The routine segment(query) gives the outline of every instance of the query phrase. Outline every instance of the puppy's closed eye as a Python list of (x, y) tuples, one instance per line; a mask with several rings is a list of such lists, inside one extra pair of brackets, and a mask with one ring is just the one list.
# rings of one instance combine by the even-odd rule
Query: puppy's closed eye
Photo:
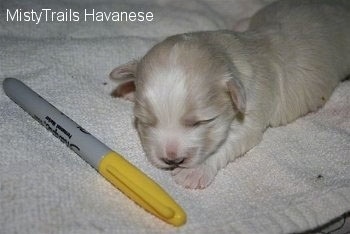
[(217, 117), (218, 116), (208, 119), (199, 119), (201, 120), (195, 119), (184, 119), (182, 122), (183, 125), (188, 128), (194, 128), (205, 125), (214, 121)]

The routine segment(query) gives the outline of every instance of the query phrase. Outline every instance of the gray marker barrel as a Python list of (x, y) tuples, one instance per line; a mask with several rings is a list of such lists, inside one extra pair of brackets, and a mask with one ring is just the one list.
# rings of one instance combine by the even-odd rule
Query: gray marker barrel
[(43, 125), (43, 126), (86, 161), (109, 181), (134, 201), (146, 210), (168, 223), (178, 226), (183, 225), (186, 221), (186, 214), (178, 204), (155, 182), (145, 174), (117, 153), (98, 140), (44, 99), (20, 81), (13, 78), (6, 78), (3, 83), (3, 87), (6, 94), (16, 103)]
[(103, 156), (105, 156), (111, 149), (101, 142), (64, 114), (23, 83), (15, 78), (6, 78), (3, 83), (3, 87), (5, 92), (8, 96), (48, 130), (76, 153), (83, 159), (98, 171), (99, 163)]

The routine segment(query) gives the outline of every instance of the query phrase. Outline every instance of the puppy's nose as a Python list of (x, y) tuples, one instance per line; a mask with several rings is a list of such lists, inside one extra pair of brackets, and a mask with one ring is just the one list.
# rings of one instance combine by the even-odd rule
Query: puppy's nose
[(165, 152), (168, 159), (169, 158), (171, 160), (176, 159), (174, 158), (178, 158), (177, 157), (178, 146), (176, 142), (170, 141), (172, 142), (168, 142), (165, 148)]
[(162, 158), (163, 161), (167, 164), (173, 166), (179, 165), (184, 162), (185, 159), (183, 158), (170, 159), (166, 158)]

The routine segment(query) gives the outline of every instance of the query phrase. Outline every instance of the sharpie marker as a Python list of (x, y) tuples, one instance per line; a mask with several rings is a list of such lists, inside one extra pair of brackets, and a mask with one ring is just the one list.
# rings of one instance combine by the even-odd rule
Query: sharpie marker
[(183, 225), (186, 221), (186, 215), (182, 208), (155, 182), (117, 153), (98, 140), (44, 99), (19, 80), (12, 78), (6, 78), (3, 83), (3, 87), (6, 94), (15, 102), (71, 149), (94, 168), (109, 181), (131, 199), (146, 210), (167, 223), (177, 226)]

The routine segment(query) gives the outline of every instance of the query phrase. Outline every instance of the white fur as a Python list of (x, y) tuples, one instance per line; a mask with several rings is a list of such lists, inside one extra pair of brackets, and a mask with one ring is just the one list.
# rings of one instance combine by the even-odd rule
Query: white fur
[(350, 0), (283, 0), (266, 7), (251, 18), (249, 31), (237, 33), (230, 31), (220, 31), (189, 33), (171, 37), (153, 47), (140, 61), (117, 68), (111, 76), (118, 79), (123, 78), (119, 71), (129, 75), (133, 73), (136, 85), (135, 100), (135, 112), (136, 126), (143, 146), (150, 161), (159, 168), (172, 168), (172, 174), (176, 182), (188, 188), (204, 188), (210, 184), (219, 170), (229, 162), (242, 155), (260, 142), (266, 127), (284, 125), (309, 112), (321, 107), (330, 96), (336, 85), (350, 73)]

